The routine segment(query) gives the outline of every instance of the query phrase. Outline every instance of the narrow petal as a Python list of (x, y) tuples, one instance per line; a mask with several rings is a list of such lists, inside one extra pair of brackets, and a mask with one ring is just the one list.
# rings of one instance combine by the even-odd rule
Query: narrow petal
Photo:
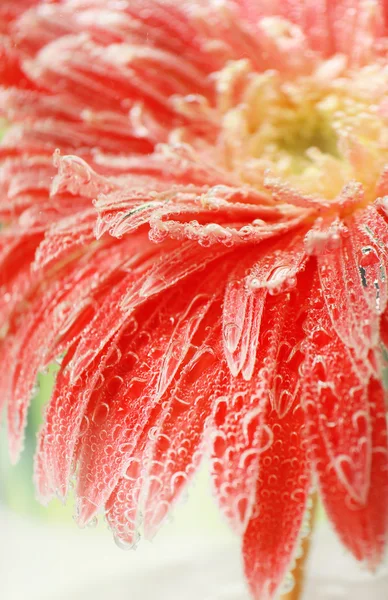
[(152, 431), (153, 443), (149, 443), (146, 452), (146, 472), (145, 489), (143, 493), (144, 513), (144, 532), (148, 538), (153, 537), (164, 520), (169, 511), (193, 476), (206, 449), (206, 437), (204, 436), (215, 398), (225, 393), (225, 365), (220, 360), (220, 327), (218, 307), (212, 307), (212, 313), (201, 323), (201, 328), (193, 338), (193, 345), (179, 374), (167, 394), (162, 419)]
[(42, 232), (34, 233), (28, 230), (24, 232), (15, 228), (14, 232), (8, 230), (7, 234), (2, 238), (0, 246), (0, 321), (5, 329), (10, 317), (20, 301), (23, 299), (26, 293), (33, 285), (33, 276), (31, 273), (31, 263), (34, 257), (35, 251), (42, 239)]
[(128, 460), (125, 473), (118, 483), (106, 505), (107, 518), (117, 540), (122, 544), (133, 545), (138, 537), (137, 531), (144, 515), (144, 526), (146, 537), (152, 537), (183, 490), (194, 474), (204, 452), (204, 435), (207, 420), (211, 411), (214, 398), (221, 393), (221, 389), (226, 385), (227, 379), (219, 359), (219, 336), (220, 332), (219, 309), (213, 315), (210, 311), (193, 340), (193, 344), (177, 377), (165, 396), (165, 400), (152, 411), (150, 418)]
[(344, 344), (351, 349), (355, 356), (361, 361), (360, 366), (365, 365), (370, 351), (378, 343), (380, 315), (387, 300), (387, 284), (384, 265), (381, 255), (381, 250), (362, 231), (357, 229), (352, 222), (349, 227), (341, 226), (338, 231), (338, 237), (337, 248), (329, 248), (318, 255), (318, 266), (320, 280), (328, 312), (335, 330)]
[(256, 501), (255, 491), (262, 455), (273, 444), (273, 432), (266, 422), (265, 415), (271, 410), (278, 415), (279, 421), (286, 421), (299, 393), (299, 370), (303, 357), (300, 346), (304, 336), (302, 326), (305, 308), (305, 298), (310, 291), (310, 267), (307, 272), (299, 274), (299, 287), (294, 279), (294, 287), (284, 290), (280, 287), (277, 294), (268, 294), (265, 303), (259, 342), (255, 350), (256, 366), (254, 377), (248, 382), (241, 375), (232, 377), (225, 396), (217, 400), (214, 411), (214, 435), (212, 461), (213, 480), (218, 501), (221, 508), (232, 525), (238, 531), (244, 531)]
[[(84, 417), (85, 410), (94, 391), (100, 387), (104, 379), (102, 374), (107, 365), (111, 363), (115, 365), (120, 355), (118, 348), (121, 330), (102, 349), (90, 366), (75, 384), (71, 380), (69, 364), (73, 356), (76, 344), (69, 349), (57, 375), (52, 396), (46, 410), (43, 426), (39, 434), (37, 452), (35, 459), (35, 479), (39, 497), (42, 502), (48, 502), (56, 495), (63, 499), (66, 497), (69, 487), (69, 481), (74, 467), (76, 447), (79, 438), (88, 427), (88, 418)], [(127, 330), (132, 326), (128, 323)]]
[(297, 551), (303, 519), (306, 509), (310, 485), (310, 464), (308, 459), (304, 437), (304, 415), (298, 396), (285, 418), (279, 419), (278, 413), (268, 403), (263, 422), (271, 433), (271, 443), (260, 455), (258, 475), (255, 491), (255, 504), (243, 538), (243, 555), (245, 572), (253, 598), (260, 600), (270, 600), (275, 597)]
[(244, 379), (249, 380), (253, 375), (256, 358), (257, 345), (259, 336), (263, 309), (267, 293), (272, 294), (295, 286), (297, 273), (303, 267), (306, 257), (302, 235), (296, 238), (289, 244), (285, 241), (280, 244), (276, 244), (262, 252), (254, 251), (240, 259), (237, 266), (230, 275), (226, 290), (223, 313), (223, 333), (225, 354), (231, 372), (235, 377), (241, 371)]
[(306, 327), (308, 336), (306, 348), (306, 361), (303, 372), (303, 399), (308, 429), (308, 440), (319, 481), (320, 490), (327, 511), (343, 542), (359, 560), (366, 560), (372, 569), (380, 562), (387, 534), (388, 481), (387, 476), (387, 427), (385, 417), (384, 393), (381, 382), (372, 377), (366, 381), (359, 376), (363, 371), (350, 356), (350, 352), (339, 338), (319, 297), (318, 288)]
[(9, 422), (9, 439), (12, 458), (15, 462), (19, 454), (26, 418), (26, 413), (39, 370), (46, 368), (50, 362), (68, 349), (80, 335), (83, 328), (96, 312), (96, 308), (108, 289), (119, 276), (121, 266), (125, 259), (125, 249), (120, 245), (113, 248), (92, 250), (79, 261), (68, 263), (61, 271), (61, 280), (53, 282), (47, 279), (42, 290), (38, 289), (30, 301), (30, 309), (28, 314), (21, 317), (13, 337), (13, 344), (9, 351), (14, 358), (10, 369), (12, 381), (9, 392), (8, 418)]
[(94, 230), (95, 216), (90, 208), (84, 211), (80, 211), (75, 215), (62, 219), (47, 230), (44, 238), (37, 249), (32, 266), (33, 271), (36, 273), (43, 269), (45, 270), (55, 265), (57, 261), (67, 261), (73, 256), (85, 249), (86, 245), (91, 244), (95, 241)]
[(221, 509), (232, 526), (239, 534), (243, 531), (252, 510), (258, 470), (259, 454), (272, 444), (272, 432), (266, 425), (263, 419), (266, 405), (269, 401), (266, 391), (267, 380), (263, 379), (256, 382), (246, 382), (240, 376), (235, 378), (229, 376), (229, 380), (224, 393), (216, 399), (213, 411), (212, 458), (212, 478), (217, 500)]

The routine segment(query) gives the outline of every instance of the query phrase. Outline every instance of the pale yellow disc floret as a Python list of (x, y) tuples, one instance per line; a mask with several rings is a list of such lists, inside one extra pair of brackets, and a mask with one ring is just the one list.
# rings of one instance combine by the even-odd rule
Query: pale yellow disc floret
[(305, 194), (331, 199), (335, 198), (348, 181), (357, 181), (363, 186), (366, 200), (371, 201), (375, 196), (377, 181), (388, 159), (388, 66), (378, 63), (356, 69), (348, 68), (346, 56), (337, 55), (328, 60), (322, 61), (308, 74), (285, 74), (275, 70), (258, 73), (252, 70), (248, 60), (232, 61), (217, 76), (218, 109), (222, 115), (222, 125), (219, 141), (224, 163), (245, 182), (264, 190), (267, 176), (278, 177), (289, 185)]

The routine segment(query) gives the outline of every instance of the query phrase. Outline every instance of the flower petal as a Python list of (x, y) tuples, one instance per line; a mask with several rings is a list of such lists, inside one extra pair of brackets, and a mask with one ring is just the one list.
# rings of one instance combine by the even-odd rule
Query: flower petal
[(320, 489), (326, 509), (343, 542), (359, 560), (366, 560), (372, 569), (380, 562), (387, 533), (388, 480), (387, 475), (387, 428), (385, 418), (384, 394), (381, 383), (372, 377), (368, 380), (360, 379), (361, 368), (356, 364), (333, 328), (325, 308), (320, 302), (317, 289), (314, 308), (312, 307), (306, 327), (308, 338), (305, 349), (306, 359), (303, 374), (303, 399), (308, 429), (308, 440), (319, 481)]
[(306, 257), (303, 240), (303, 236), (294, 237), (292, 242), (283, 241), (265, 249), (252, 252), (239, 260), (237, 266), (230, 275), (226, 289), (223, 313), (223, 329), (224, 349), (230, 370), (234, 376), (241, 372), (244, 379), (249, 380), (253, 375), (256, 358), (256, 352), (264, 304), (268, 291), (271, 295), (295, 286), (297, 273), (303, 267)]
[(359, 366), (368, 367), (367, 359), (371, 349), (378, 343), (380, 314), (383, 310), (387, 300), (387, 283), (385, 273), (385, 269), (380, 250), (367, 236), (352, 223), (349, 228), (342, 226), (339, 230), (338, 248), (329, 248), (318, 255), (318, 266), (320, 280), (329, 315), (336, 331), (343, 343), (352, 350), (356, 358), (360, 360)]
[(70, 262), (61, 269), (61, 280), (51, 281), (47, 276), (43, 290), (38, 289), (31, 299), (29, 313), (20, 317), (17, 329), (14, 333), (12, 346), (9, 351), (14, 358), (10, 368), (12, 383), (9, 395), (8, 417), (9, 421), (9, 438), (11, 455), (15, 461), (19, 453), (26, 418), (26, 414), (38, 372), (48, 366), (51, 361), (67, 350), (74, 341), (81, 335), (83, 327), (90, 321), (99, 303), (109, 288), (120, 275), (120, 268), (125, 261), (127, 248), (123, 244), (110, 248), (93, 248), (79, 260)]
[(302, 326), (305, 315), (305, 300), (310, 291), (311, 263), (306, 272), (299, 273), (297, 286), (290, 289), (281, 290), (281, 285), (276, 295), (268, 294), (265, 302), (259, 342), (255, 351), (256, 365), (254, 377), (248, 382), (240, 375), (231, 377), (226, 394), (217, 400), (214, 410), (214, 433), (212, 461), (213, 480), (219, 504), (228, 519), (237, 531), (243, 531), (251, 515), (255, 501), (255, 490), (261, 457), (273, 442), (273, 433), (266, 421), (265, 415), (271, 410), (278, 415), (279, 422), (286, 421), (290, 412), (300, 394), (299, 371), (302, 360), (301, 343), (304, 337)]
[(190, 275), (201, 270), (208, 265), (225, 254), (228, 250), (224, 248), (212, 252), (199, 248), (197, 244), (190, 242), (174, 246), (166, 245), (160, 250), (141, 236), (141, 252), (132, 251), (132, 256), (128, 261), (127, 268), (129, 272), (128, 276), (114, 288), (90, 325), (84, 332), (84, 340), (80, 343), (72, 362), (72, 375), (75, 380), (90, 363), (109, 338), (125, 323), (132, 311), (152, 297), (175, 285)]
[(270, 600), (274, 598), (297, 550), (303, 519), (306, 509), (310, 485), (310, 464), (308, 459), (304, 437), (304, 415), (298, 396), (284, 419), (279, 419), (278, 413), (267, 404), (264, 419), (266, 426), (271, 433), (271, 444), (260, 454), (258, 476), (255, 491), (255, 504), (243, 538), (243, 552), (245, 573), (251, 590), (252, 596), (258, 600)]
[(35, 480), (39, 497), (42, 502), (47, 502), (56, 495), (63, 499), (67, 496), (78, 439), (87, 427), (88, 419), (84, 418), (84, 414), (92, 393), (99, 387), (104, 380), (102, 373), (109, 362), (115, 364), (119, 355), (118, 348), (118, 341), (122, 332), (118, 332), (102, 349), (90, 367), (74, 385), (71, 380), (69, 368), (69, 363), (74, 353), (75, 346), (69, 349), (57, 375), (54, 390), (46, 411), (44, 423), (39, 434), (37, 452), (35, 459)]
[[(122, 356), (112, 374), (103, 373), (106, 383), (89, 404), (87, 414), (89, 421), (88, 428), (80, 441), (77, 495), (78, 495), (78, 520), (85, 524), (99, 506), (103, 505), (116, 485), (154, 409), (159, 405), (167, 412), (167, 406), (172, 400), (164, 400), (164, 393), (183, 362), (196, 336), (203, 337), (203, 320), (215, 298), (219, 293), (215, 282), (221, 278), (215, 275), (206, 277), (203, 283), (198, 277), (183, 283), (177, 291), (167, 290), (165, 294), (146, 303), (135, 316), (138, 323), (138, 331), (128, 340), (126, 348), (120, 343)], [(100, 412), (104, 413), (104, 418), (95, 418)], [(100, 485), (102, 479), (105, 485)], [(125, 368), (121, 365), (124, 360)]]
[(219, 344), (220, 334), (219, 311), (216, 306), (201, 325), (201, 329), (193, 339), (193, 346), (179, 374), (168, 392), (165, 403), (164, 412), (161, 420), (153, 430), (152, 435), (154, 442), (148, 444), (146, 452), (146, 476), (143, 500), (144, 506), (144, 532), (148, 538), (153, 537), (170, 509), (194, 474), (206, 449), (206, 437), (204, 436), (215, 398), (224, 393), (226, 381), (224, 365), (220, 360), (221, 349)]
[(154, 408), (150, 418), (128, 460), (124, 477), (118, 483), (106, 505), (107, 519), (119, 543), (133, 545), (138, 537), (137, 530), (141, 522), (141, 513), (144, 512), (144, 526), (146, 537), (152, 537), (155, 533), (187, 483), (192, 477), (201, 459), (204, 448), (204, 432), (211, 409), (213, 400), (227, 380), (216, 349), (220, 331), (219, 310), (213, 314), (209, 312), (193, 340), (193, 345), (176, 379), (165, 397), (165, 401)]

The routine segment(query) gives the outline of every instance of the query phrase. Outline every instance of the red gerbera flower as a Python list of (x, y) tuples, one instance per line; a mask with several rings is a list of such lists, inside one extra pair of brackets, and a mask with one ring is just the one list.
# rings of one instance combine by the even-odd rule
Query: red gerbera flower
[(386, 408), (382, 380), (388, 332), (387, 294), (388, 234), (388, 9), (387, 0), (181, 0), (60, 0), (49, 2), (2, 2), (0, 13), (1, 43), (0, 106), (8, 124), (1, 146), (1, 321), (0, 400), (7, 404), (11, 454), (15, 461), (21, 449), (27, 409), (38, 372), (59, 357), (63, 358), (37, 446), (35, 480), (41, 500), (66, 496), (71, 478), (76, 477), (77, 519), (83, 525), (103, 508), (117, 540), (132, 545), (141, 522), (146, 536), (152, 536), (207, 451), (211, 454), (214, 489), (222, 511), (241, 536), (245, 569), (252, 595), (261, 600), (273, 598), (296, 553), (310, 493), (315, 483), (339, 536), (356, 558), (375, 568), (380, 562), (388, 535), (388, 477)]

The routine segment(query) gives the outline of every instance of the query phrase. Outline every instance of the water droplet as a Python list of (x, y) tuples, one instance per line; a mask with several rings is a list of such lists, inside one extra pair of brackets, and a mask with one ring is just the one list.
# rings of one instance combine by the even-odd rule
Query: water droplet
[(87, 526), (89, 528), (96, 528), (98, 524), (98, 519), (95, 515), (95, 517), (89, 521), (89, 522)]
[(292, 574), (288, 573), (283, 581), (281, 588), (281, 594), (286, 594), (290, 593), (293, 589), (295, 585), (295, 580)]
[(224, 338), (226, 346), (229, 352), (234, 352), (237, 347), (241, 337), (241, 328), (237, 324), (233, 323), (228, 323), (224, 328)]
[(133, 534), (133, 538), (132, 541), (128, 541), (124, 540), (117, 535), (114, 535), (114, 541), (117, 546), (121, 549), (126, 551), (131, 550), (135, 550), (137, 547), (140, 540), (140, 535), (137, 531)]

